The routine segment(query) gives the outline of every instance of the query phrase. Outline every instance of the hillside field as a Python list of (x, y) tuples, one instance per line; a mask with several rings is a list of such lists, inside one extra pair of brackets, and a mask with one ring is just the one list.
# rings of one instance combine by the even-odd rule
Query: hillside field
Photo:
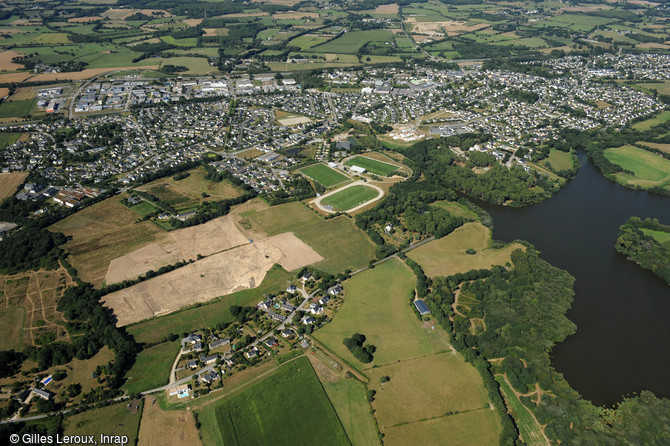
[(6, 198), (11, 196), (16, 193), (17, 189), (25, 180), (28, 175), (28, 172), (11, 172), (13, 173), (0, 174), (0, 201)]
[(622, 146), (622, 147), (607, 149), (604, 152), (605, 157), (611, 162), (620, 166), (624, 169), (634, 172), (633, 174), (625, 173), (618, 173), (614, 175), (617, 182), (625, 185), (638, 186), (645, 188), (654, 187), (654, 186), (667, 188), (670, 184), (670, 161), (660, 156), (646, 150), (631, 146)]

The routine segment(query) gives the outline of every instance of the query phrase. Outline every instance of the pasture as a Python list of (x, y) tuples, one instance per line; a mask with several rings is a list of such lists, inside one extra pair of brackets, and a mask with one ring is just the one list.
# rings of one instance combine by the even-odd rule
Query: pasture
[(618, 165), (625, 169), (633, 172), (633, 174), (625, 173), (618, 173), (614, 175), (617, 181), (624, 185), (637, 186), (645, 188), (657, 186), (660, 187), (668, 187), (670, 184), (670, 161), (660, 156), (646, 150), (631, 146), (623, 146), (617, 148), (605, 149), (604, 154), (609, 161)]
[[(315, 212), (298, 202), (293, 202), (276, 206), (261, 210), (253, 210), (237, 214), (237, 222), (244, 233), (255, 239), (267, 235), (272, 235), (288, 232), (292, 232), (323, 257), (322, 261), (315, 263), (314, 267), (333, 274), (338, 274), (347, 269), (354, 269), (362, 267), (375, 257), (375, 247), (369, 240), (366, 234), (356, 227), (350, 218), (343, 216), (325, 220), (318, 216)], [(343, 241), (346, 241), (346, 249), (343, 249)]]
[(335, 53), (354, 54), (364, 45), (370, 42), (394, 42), (394, 36), (389, 30), (368, 30), (366, 31), (353, 31), (345, 33), (335, 39), (325, 43), (312, 47), (311, 51), (323, 53)]
[(351, 166), (358, 166), (363, 168), (372, 173), (383, 176), (388, 176), (397, 170), (398, 170), (399, 166), (383, 162), (370, 158), (363, 156), (357, 156), (345, 162), (346, 165)]
[(21, 135), (21, 133), (6, 133), (2, 132), (4, 133), (0, 133), (0, 149), (4, 149), (7, 146), (15, 143)]
[[(467, 223), (445, 237), (430, 242), (410, 251), (407, 255), (421, 266), (428, 277), (445, 276), (461, 272), (466, 272), (472, 269), (487, 269), (494, 265), (504, 265), (511, 261), (511, 253), (517, 249), (523, 249), (523, 245), (516, 243), (508, 245), (500, 249), (488, 248), (491, 237), (490, 230), (480, 223)], [(471, 248), (475, 250), (477, 254), (469, 254), (465, 252)]]
[[(313, 336), (342, 358), (360, 370), (393, 362), (446, 350), (448, 346), (446, 338), (435, 331), (430, 332), (422, 327), (409, 305), (409, 297), (413, 296), (416, 279), (411, 270), (398, 260), (394, 259), (379, 264), (373, 269), (361, 273), (344, 282), (345, 300), (332, 322), (315, 332)], [(367, 338), (366, 342), (377, 346), (373, 361), (367, 365), (359, 362), (342, 343), (345, 337), (349, 337), (355, 333), (363, 333)]]
[(128, 436), (129, 444), (135, 444), (140, 423), (142, 403), (140, 399), (140, 409), (131, 408), (127, 408), (125, 403), (114, 404), (106, 407), (87, 411), (74, 415), (66, 417), (63, 422), (64, 430), (63, 435), (78, 435), (82, 436), (103, 433), (110, 435)]
[(167, 239), (167, 234), (151, 222), (137, 222), (137, 214), (118, 202), (128, 196), (123, 194), (105, 200), (83, 209), (47, 228), (54, 232), (61, 232), (72, 239), (62, 246), (69, 254), (69, 261), (84, 281), (100, 286), (104, 281), (111, 261), (116, 258), (129, 253), (147, 244), (160, 242)]
[(289, 45), (300, 47), (300, 50), (303, 51), (309, 50), (315, 46), (319, 45), (329, 40), (329, 38), (316, 35), (312, 34), (306, 34), (298, 37), (290, 41)]
[(155, 444), (159, 439), (161, 446), (180, 446), (185, 445), (198, 446), (202, 445), (192, 412), (184, 410), (163, 410), (155, 401), (154, 397), (145, 397), (145, 403), (140, 424), (138, 446), (150, 446)]
[(321, 184), (327, 188), (347, 181), (349, 178), (335, 170), (323, 164), (319, 163), (299, 170), (305, 175)]
[(253, 289), (238, 291), (229, 295), (218, 297), (211, 302), (181, 310), (170, 314), (136, 323), (127, 327), (128, 332), (133, 335), (136, 341), (142, 343), (154, 343), (163, 340), (172, 333), (179, 333), (188, 332), (202, 328), (211, 328), (221, 322), (226, 322), (233, 319), (229, 308), (234, 305), (242, 306), (255, 304), (265, 294), (278, 292), (286, 288), (286, 283), (294, 277), (275, 264), (267, 273), (261, 284)]
[(27, 100), (9, 101), (3, 102), (0, 106), (0, 118), (24, 117), (28, 115), (33, 107), (36, 101), (35, 99), (25, 99)]
[(659, 124), (667, 122), (670, 118), (670, 111), (664, 111), (646, 120), (635, 123), (632, 127), (637, 130), (643, 130), (641, 131), (647, 130)]
[(442, 208), (446, 210), (451, 214), (455, 216), (459, 216), (465, 218), (478, 219), (478, 216), (473, 212), (466, 206), (457, 202), (454, 202), (443, 200), (431, 203), (432, 206), (436, 206)]
[(207, 444), (246, 445), (272, 444), (277, 446), (288, 445), (349, 445), (350, 443), (333, 407), (307, 358), (301, 357), (281, 365), (280, 370), (242, 392), (223, 400), (214, 407), (208, 407), (201, 413), (203, 442)]
[(167, 342), (153, 346), (140, 352), (137, 356), (135, 362), (130, 370), (126, 373), (126, 382), (122, 388), (130, 395), (162, 386), (168, 384), (171, 367), (180, 347), (179, 341)]
[(11, 172), (13, 173), (0, 174), (0, 201), (8, 197), (13, 195), (17, 190), (19, 186), (23, 183), (28, 175), (28, 172)]
[(354, 185), (356, 186), (349, 187), (326, 197), (321, 200), (321, 203), (332, 207), (336, 211), (347, 211), (367, 202), (379, 195), (379, 191), (364, 185)]
[(542, 430), (529, 411), (521, 402), (505, 378), (501, 375), (496, 375), (495, 378), (500, 385), (501, 390), (520, 433), (521, 438), (528, 446), (545, 446), (549, 444)]
[(668, 250), (670, 250), (670, 233), (668, 232), (661, 231), (644, 228), (640, 229), (643, 231), (645, 235), (653, 237), (659, 243)]
[(573, 161), (572, 156), (569, 152), (565, 152), (554, 149), (551, 149), (549, 156), (547, 160), (547, 164), (553, 169), (558, 171), (563, 170), (570, 170), (573, 166)]
[(0, 350), (4, 351), (14, 349), (12, 350), (21, 351), (23, 347), (23, 331), (25, 322), (26, 310), (22, 307), (12, 307), (0, 310)]

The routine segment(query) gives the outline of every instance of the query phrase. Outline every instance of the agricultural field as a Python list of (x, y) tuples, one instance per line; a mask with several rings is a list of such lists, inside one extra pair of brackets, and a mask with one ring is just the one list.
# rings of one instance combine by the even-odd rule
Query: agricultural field
[(670, 250), (670, 233), (662, 231), (655, 230), (644, 228), (640, 229), (643, 231), (645, 235), (650, 236), (657, 240), (662, 246), (669, 250)]
[(363, 168), (372, 173), (383, 176), (389, 176), (399, 169), (399, 166), (383, 162), (370, 158), (363, 156), (357, 156), (345, 162), (346, 165), (351, 166), (358, 166)]
[(348, 211), (357, 207), (379, 196), (380, 192), (376, 189), (363, 185), (355, 185), (343, 189), (331, 195), (324, 197), (321, 201), (322, 204), (329, 206), (336, 211)]
[(32, 271), (9, 276), (0, 274), (0, 321), (2, 322), (0, 332), (4, 335), (0, 340), (0, 346), (2, 350), (11, 349), (21, 350), (27, 346), (44, 344), (56, 340), (69, 342), (70, 337), (63, 325), (65, 321), (61, 313), (56, 310), (56, 304), (66, 288), (74, 284), (63, 267), (53, 271)]
[(83, 209), (47, 228), (54, 232), (60, 232), (71, 238), (63, 247), (69, 255), (68, 260), (77, 271), (82, 280), (100, 287), (105, 279), (111, 261), (116, 258), (129, 253), (147, 244), (160, 242), (167, 239), (167, 233), (149, 221), (137, 223), (138, 215), (119, 202), (128, 195), (123, 194), (105, 200)]
[[(421, 266), (428, 277), (445, 276), (461, 272), (466, 272), (472, 269), (487, 269), (494, 265), (504, 265), (511, 261), (511, 253), (517, 249), (524, 249), (523, 245), (517, 243), (511, 244), (499, 249), (490, 248), (491, 234), (490, 230), (478, 222), (464, 224), (447, 236), (430, 242), (410, 251), (407, 255)], [(471, 254), (467, 253), (467, 249), (474, 249), (477, 253)]]
[(312, 47), (311, 51), (323, 53), (332, 53), (355, 54), (360, 47), (370, 42), (394, 42), (394, 36), (389, 30), (369, 30), (367, 31), (356, 31), (348, 32), (337, 38), (326, 43)]
[(649, 119), (635, 123), (632, 127), (637, 130), (641, 130), (642, 131), (647, 130), (659, 124), (667, 122), (670, 118), (670, 111), (664, 111)]
[(321, 184), (327, 188), (347, 181), (349, 178), (335, 170), (323, 164), (317, 164), (301, 169), (301, 172), (305, 175)]
[(180, 446), (184, 445), (195, 446), (203, 445), (196, 427), (193, 412), (185, 410), (163, 410), (152, 395), (144, 398), (144, 406), (139, 431), (138, 446), (150, 446), (155, 444), (157, 439), (160, 439), (161, 446)]
[(76, 435), (84, 436), (99, 433), (104, 433), (108, 435), (128, 436), (129, 444), (135, 444), (139, 428), (142, 410), (142, 400), (131, 402), (131, 407), (127, 407), (125, 402), (115, 404), (102, 408), (89, 410), (78, 414), (66, 417), (63, 422), (64, 428), (63, 434), (71, 436)]
[(6, 133), (2, 132), (4, 133), (0, 133), (0, 150), (5, 148), (7, 146), (12, 144), (16, 142), (21, 135), (21, 133)]
[[(399, 260), (394, 259), (379, 264), (373, 269), (359, 274), (344, 282), (345, 301), (332, 322), (314, 333), (314, 337), (359, 370), (442, 351), (449, 348), (446, 339), (437, 332), (424, 329), (410, 307), (409, 298), (414, 295), (416, 280), (411, 270)], [(366, 342), (377, 346), (373, 362), (364, 364), (355, 359), (342, 342), (344, 338), (355, 333), (363, 333), (367, 338)]]
[(479, 217), (466, 206), (460, 203), (443, 200), (434, 202), (430, 205), (435, 206), (442, 208), (446, 210), (453, 215), (476, 220)]
[[(325, 259), (312, 265), (331, 274), (338, 274), (347, 269), (357, 269), (367, 264), (369, 260), (375, 257), (375, 247), (361, 230), (357, 228), (351, 220), (345, 216), (324, 220), (313, 211), (302, 204), (297, 202), (293, 202), (260, 210), (255, 210), (239, 213), (236, 220), (243, 232), (253, 239), (261, 238), (291, 231)], [(342, 240), (347, 240), (347, 250), (342, 250)]]
[(0, 106), (0, 118), (16, 118), (28, 116), (35, 105), (36, 99), (27, 99), (25, 100), (11, 101), (3, 102)]
[(174, 360), (180, 348), (179, 340), (174, 342), (167, 342), (153, 346), (140, 352), (137, 357), (133, 366), (126, 374), (126, 382), (122, 388), (130, 395), (162, 386), (168, 384), (170, 371)]
[(319, 45), (329, 40), (331, 38), (316, 35), (312, 34), (305, 34), (294, 39), (289, 42), (289, 45), (294, 46), (300, 47), (300, 50), (303, 51), (309, 50), (315, 46)]
[(530, 412), (521, 402), (505, 378), (501, 375), (496, 375), (495, 378), (499, 384), (508, 406), (520, 432), (521, 439), (529, 446), (545, 446), (550, 444), (541, 428)]
[(234, 305), (244, 306), (254, 304), (266, 294), (271, 293), (276, 293), (286, 288), (286, 283), (294, 277), (276, 264), (268, 272), (260, 285), (253, 289), (238, 291), (229, 295), (218, 297), (211, 302), (181, 310), (176, 312), (140, 322), (127, 327), (128, 332), (140, 343), (156, 343), (166, 338), (172, 333), (179, 333), (188, 332), (203, 328), (213, 327), (221, 322), (227, 322), (233, 319), (229, 308)]
[(8, 197), (13, 195), (17, 190), (19, 186), (23, 183), (28, 175), (28, 172), (14, 172), (12, 173), (4, 174), (0, 174), (0, 201)]
[[(184, 179), (177, 181), (172, 177), (163, 178), (138, 187), (137, 190), (149, 193), (155, 196), (161, 201), (166, 203), (175, 208), (177, 211), (182, 212), (193, 209), (200, 205), (203, 201), (210, 201), (221, 200), (238, 197), (241, 193), (236, 187), (226, 180), (219, 182), (214, 182), (204, 179), (206, 173), (204, 168), (200, 167), (189, 172), (189, 176)], [(209, 197), (202, 197), (203, 192)]]
[(231, 397), (224, 399), (213, 407), (207, 407), (198, 415), (202, 423), (201, 433), (205, 444), (244, 445), (272, 444), (277, 446), (302, 444), (345, 445), (351, 444), (333, 407), (307, 358), (301, 357), (281, 366), (278, 371), (253, 386)]
[(159, 208), (148, 202), (142, 202), (142, 203), (129, 207), (129, 209), (136, 213), (138, 217), (142, 218), (159, 210)]
[(625, 173), (619, 173), (613, 175), (616, 181), (624, 185), (647, 188), (656, 186), (667, 188), (670, 184), (670, 161), (660, 156), (646, 150), (631, 146), (621, 146), (623, 147), (607, 149), (604, 152), (605, 157), (611, 162), (620, 166), (624, 169), (634, 172), (633, 174)]
[(573, 161), (572, 156), (569, 152), (565, 152), (554, 149), (551, 149), (546, 164), (555, 170), (558, 171), (571, 169), (573, 166)]

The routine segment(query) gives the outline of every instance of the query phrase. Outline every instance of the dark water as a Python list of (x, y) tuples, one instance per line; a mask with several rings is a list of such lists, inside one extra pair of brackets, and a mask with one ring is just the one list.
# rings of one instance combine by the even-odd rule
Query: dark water
[(578, 331), (552, 350), (553, 365), (583, 397), (599, 405), (612, 405), (625, 396), (645, 390), (652, 390), (657, 396), (670, 397), (670, 287), (661, 279), (631, 262), (613, 249), (618, 229), (630, 216), (653, 217), (670, 224), (670, 199), (639, 191), (630, 190), (609, 181), (582, 155), (582, 166), (578, 174), (563, 190), (547, 201), (528, 208), (506, 208), (478, 203), (492, 215), (495, 227), (493, 238), (508, 241), (522, 239), (529, 241), (541, 252), (541, 257), (554, 265), (566, 270), (576, 279), (574, 304), (567, 315), (578, 327)]

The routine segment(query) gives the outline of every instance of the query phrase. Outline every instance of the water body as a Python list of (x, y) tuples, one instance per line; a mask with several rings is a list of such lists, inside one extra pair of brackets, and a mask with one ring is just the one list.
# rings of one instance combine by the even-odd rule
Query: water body
[(670, 199), (645, 192), (627, 189), (606, 179), (583, 153), (580, 157), (582, 166), (574, 179), (561, 191), (545, 202), (527, 208), (509, 208), (478, 203), (492, 215), (495, 227), (493, 238), (508, 241), (519, 239), (530, 241), (541, 253), (541, 257), (553, 265), (566, 270), (575, 278), (575, 299), (567, 317), (578, 326), (577, 332), (551, 350), (553, 365), (583, 397), (598, 405), (612, 405), (626, 396), (648, 389), (661, 397), (670, 397), (670, 287), (666, 282), (628, 260), (614, 249), (618, 227), (631, 216), (653, 217), (670, 224)]

